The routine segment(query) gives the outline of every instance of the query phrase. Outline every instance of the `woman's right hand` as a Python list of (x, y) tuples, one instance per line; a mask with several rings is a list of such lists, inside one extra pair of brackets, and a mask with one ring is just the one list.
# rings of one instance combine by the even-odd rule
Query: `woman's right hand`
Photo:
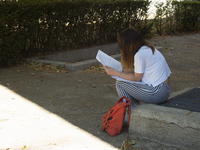
[(103, 64), (103, 66), (108, 75), (114, 76), (118, 76), (119, 72), (113, 68), (108, 66), (104, 66)]

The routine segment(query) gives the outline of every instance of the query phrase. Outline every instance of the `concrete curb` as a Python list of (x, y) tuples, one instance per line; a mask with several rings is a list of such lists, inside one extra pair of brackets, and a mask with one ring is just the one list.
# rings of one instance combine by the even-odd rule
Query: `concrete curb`
[[(169, 145), (192, 149), (198, 149), (200, 146), (200, 142), (199, 144), (200, 138), (200, 113), (196, 112), (191, 112), (187, 110), (173, 108), (161, 106), (150, 104), (146, 104), (138, 106), (132, 111), (131, 116), (130, 129), (130, 136), (132, 135), (137, 136), (141, 138), (150, 140)], [(188, 90), (189, 89), (187, 89), (173, 95), (178, 95)]]
[[(89, 59), (91, 60), (87, 60), (71, 64), (66, 64), (65, 67), (70, 70), (72, 71), (83, 70), (93, 65), (98, 65), (101, 63), (95, 59)], [(111, 55), (111, 57), (116, 58), (114, 59), (120, 60), (121, 56), (121, 54), (117, 54), (115, 55)]]
[(119, 51), (118, 44), (117, 43), (106, 45), (91, 47), (92, 48), (79, 49), (71, 51), (62, 52), (54, 54), (41, 57), (34, 57), (25, 59), (25, 61), (31, 62), (46, 63), (51, 64), (56, 66), (60, 65), (61, 66), (65, 66), (68, 70), (72, 71), (83, 70), (87, 68), (92, 65), (96, 65), (100, 64), (96, 59), (96, 55), (99, 49), (117, 59), (120, 59), (120, 54), (116, 54), (120, 52)]
[[(91, 59), (87, 60), (74, 63), (72, 63), (66, 64), (66, 62), (62, 62), (49, 60), (43, 60), (35, 58), (30, 58), (32, 59), (26, 59), (26, 61), (31, 62), (45, 63), (54, 65), (55, 66), (65, 66), (68, 70), (73, 71), (83, 70), (88, 68), (89, 67), (93, 65), (98, 65), (101, 63), (95, 59)], [(121, 54), (117, 54), (115, 55), (111, 55), (111, 57), (116, 58), (114, 59), (120, 60), (121, 56)]]
[[(109, 44), (111, 45), (106, 45), (94, 47), (86, 49), (76, 50), (69, 52), (64, 52), (52, 55), (50, 55), (43, 57), (38, 57), (28, 58), (24, 61), (32, 62), (45, 63), (51, 64), (57, 66), (65, 66), (68, 70), (73, 71), (83, 70), (93, 65), (97, 65), (101, 64), (96, 60), (96, 55), (98, 50), (100, 49), (112, 57), (118, 60), (122, 59), (121, 58), (121, 54), (117, 54), (115, 53), (119, 53), (118, 45), (116, 44)], [(163, 50), (163, 48), (161, 47), (155, 47), (159, 50)], [(70, 63), (72, 62), (70, 61), (75, 61), (74, 63)], [(74, 59), (72, 60), (72, 57), (74, 57)]]

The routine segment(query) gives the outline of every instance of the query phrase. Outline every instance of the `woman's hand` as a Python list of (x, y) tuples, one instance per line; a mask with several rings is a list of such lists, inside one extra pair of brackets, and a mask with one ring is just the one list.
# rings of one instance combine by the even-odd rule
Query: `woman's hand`
[(113, 68), (108, 66), (103, 66), (108, 75), (114, 76), (118, 76), (119, 72)]
[(121, 72), (121, 73), (113, 68), (108, 66), (103, 66), (108, 75), (114, 76), (118, 76), (127, 80), (134, 81), (138, 82), (142, 80), (144, 73), (127, 72)]

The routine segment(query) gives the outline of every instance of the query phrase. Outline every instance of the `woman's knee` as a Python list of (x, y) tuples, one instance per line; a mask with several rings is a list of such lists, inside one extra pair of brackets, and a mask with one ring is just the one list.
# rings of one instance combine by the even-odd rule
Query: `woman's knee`
[(116, 88), (118, 89), (120, 87), (119, 82), (120, 81), (116, 80), (115, 85)]

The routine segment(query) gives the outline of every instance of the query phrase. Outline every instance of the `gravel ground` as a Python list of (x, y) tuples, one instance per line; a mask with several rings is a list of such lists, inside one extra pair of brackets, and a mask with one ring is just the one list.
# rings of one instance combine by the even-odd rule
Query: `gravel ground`
[[(128, 134), (124, 129), (121, 134), (115, 137), (110, 137), (106, 132), (102, 132), (101, 120), (103, 115), (108, 111), (110, 107), (114, 105), (118, 98), (115, 88), (115, 80), (109, 77), (104, 71), (101, 66), (93, 66), (83, 71), (71, 72), (63, 68), (55, 67), (50, 65), (38, 64), (29, 64), (25, 63), (11, 68), (4, 69), (0, 69), (0, 85), (34, 103), (53, 114), (57, 115), (66, 121), (107, 143), (117, 148), (121, 147), (123, 141), (127, 138)], [(152, 45), (165, 48), (161, 52), (165, 57), (172, 71), (171, 78), (172, 92), (174, 92), (193, 87), (200, 87), (200, 36), (200, 33), (190, 34), (178, 36), (159, 37), (148, 40)], [(168, 149), (179, 149), (177, 148), (165, 146), (163, 147), (158, 143), (154, 143), (143, 140), (143, 141), (136, 138), (137, 143), (132, 149)], [(2, 111), (0, 117), (5, 116)], [(0, 138), (4, 138), (4, 135), (0, 134)], [(6, 148), (1, 146), (1, 141), (0, 144), (0, 149)], [(0, 122), (3, 122), (4, 120), (0, 118)], [(0, 132), (3, 130), (0, 125)], [(12, 112), (13, 116), (17, 112)], [(54, 142), (54, 146), (59, 143)], [(30, 145), (26, 145), (26, 150)], [(23, 144), (20, 148), (24, 148)], [(20, 145), (20, 138), (18, 142)], [(6, 147), (12, 149), (12, 147)]]

